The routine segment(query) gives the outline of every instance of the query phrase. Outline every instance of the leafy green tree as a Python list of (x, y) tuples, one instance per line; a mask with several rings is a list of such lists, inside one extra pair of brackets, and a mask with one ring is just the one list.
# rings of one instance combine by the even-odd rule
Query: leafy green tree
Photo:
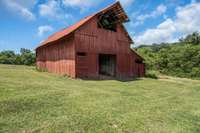
[(17, 65), (19, 65), (23, 64), (21, 60), (21, 55), (19, 54), (17, 54), (15, 60), (15, 64)]
[(177, 43), (169, 44), (163, 44), (165, 43), (148, 46), (142, 46), (138, 48), (137, 47), (137, 52), (143, 57), (144, 57), (146, 65), (148, 70), (154, 70), (159, 71), (168, 75), (172, 75), (180, 77), (190, 77), (195, 78), (200, 77), (200, 45), (196, 45), (199, 43), (198, 40), (199, 35), (198, 33), (194, 33), (190, 35), (189, 35), (185, 38), (179, 39), (183, 41)]
[(35, 52), (34, 54), (31, 50), (23, 48), (20, 50), (20, 54), (15, 54), (15, 52), (13, 51), (8, 50), (0, 52), (0, 63), (3, 64), (9, 64), (24, 65), (34, 65), (35, 63)]
[(193, 44), (196, 45), (200, 44), (200, 34), (198, 32), (194, 32), (194, 33), (188, 35), (184, 38), (179, 39), (180, 42)]
[(21, 55), (21, 63), (25, 65), (33, 65), (35, 62), (35, 54), (30, 50), (23, 48), (22, 47), (20, 51)]
[(6, 50), (8, 51), (2, 51), (0, 54), (0, 63), (5, 64), (14, 64), (15, 60), (15, 55), (14, 51)]
[(25, 48), (21, 48), (20, 51), (21, 55), (28, 53), (32, 53), (31, 50)]

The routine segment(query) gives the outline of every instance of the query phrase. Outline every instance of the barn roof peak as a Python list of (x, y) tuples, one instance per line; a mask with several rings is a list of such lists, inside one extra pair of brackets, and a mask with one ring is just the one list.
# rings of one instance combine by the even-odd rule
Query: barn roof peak
[(47, 40), (43, 41), (36, 49), (41, 47), (44, 46), (51, 44), (51, 42), (57, 41), (58, 40), (66, 36), (75, 31), (80, 27), (90, 20), (94, 17), (98, 15), (99, 17), (98, 16), (99, 20), (101, 17), (107, 17), (112, 16), (110, 23), (122, 23), (129, 22), (129, 19), (127, 15), (121, 5), (119, 1), (116, 2), (103, 9), (96, 13), (86, 17), (75, 24), (58, 32), (55, 33), (47, 38)]

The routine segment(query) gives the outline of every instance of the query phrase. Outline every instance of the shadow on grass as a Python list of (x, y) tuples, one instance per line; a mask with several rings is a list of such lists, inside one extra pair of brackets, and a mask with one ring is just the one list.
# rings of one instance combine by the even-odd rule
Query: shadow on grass
[(121, 82), (128, 82), (142, 80), (141, 78), (132, 77), (130, 78), (120, 78), (114, 77), (104, 76), (100, 76), (97, 78), (89, 78), (83, 77), (85, 78), (79, 78), (79, 79), (87, 81), (104, 81), (115, 80)]
[[(65, 75), (60, 76), (67, 79), (76, 79), (74, 80), (78, 79), (86, 81), (107, 81), (114, 80), (122, 82), (128, 82), (142, 80), (142, 78), (134, 77), (125, 78), (123, 77), (115, 77), (103, 75), (101, 75), (97, 77), (92, 77), (94, 78), (84, 76), (84, 77), (75, 78), (71, 78), (71, 77), (65, 74)], [(37, 70), (39, 69), (34, 69), (35, 71), (40, 72), (48, 72), (45, 70), (46, 71)], [(56, 73), (55, 75), (57, 75)]]

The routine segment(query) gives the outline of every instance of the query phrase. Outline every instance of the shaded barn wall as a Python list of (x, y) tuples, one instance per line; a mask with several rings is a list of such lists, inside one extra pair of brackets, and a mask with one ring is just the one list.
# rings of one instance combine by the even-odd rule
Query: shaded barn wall
[(145, 64), (143, 63), (136, 63), (137, 60), (140, 60), (141, 62), (141, 57), (137, 55), (134, 51), (130, 51), (132, 52), (131, 56), (133, 56), (130, 58), (133, 58), (129, 61), (131, 61), (131, 67), (135, 69), (130, 69), (132, 70), (132, 74), (133, 72), (135, 76), (136, 75), (138, 77), (144, 77), (145, 75)]
[(120, 24), (117, 27), (117, 32), (113, 32), (108, 30), (98, 28), (97, 23), (97, 17), (96, 17), (84, 25), (75, 32), (75, 46), (76, 52), (86, 52), (88, 56), (82, 57), (80, 57), (76, 56), (76, 67), (77, 77), (98, 77), (99, 70), (98, 61), (98, 54), (112, 54), (116, 55), (117, 59), (116, 70), (117, 77), (128, 77), (139, 76), (138, 72), (135, 72), (139, 69), (136, 70), (137, 64), (135, 63), (135, 59), (137, 58), (141, 59), (132, 52), (130, 48), (130, 41), (128, 37), (125, 35), (127, 34)]
[(49, 72), (56, 73), (62, 75), (67, 75), (71, 77), (75, 77), (75, 54), (74, 41), (73, 37), (69, 37), (71, 38), (64, 39), (54, 42), (54, 44), (53, 44), (39, 48), (36, 50), (37, 58), (37, 67), (40, 69), (44, 69), (48, 71)]

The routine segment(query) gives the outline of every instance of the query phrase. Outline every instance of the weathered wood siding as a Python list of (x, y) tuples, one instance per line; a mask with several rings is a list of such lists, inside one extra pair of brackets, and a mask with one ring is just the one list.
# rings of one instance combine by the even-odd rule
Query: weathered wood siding
[(75, 77), (75, 54), (74, 41), (73, 36), (71, 36), (68, 38), (57, 41), (50, 45), (42, 47), (36, 50), (37, 58), (37, 67), (40, 69), (44, 69), (48, 71), (49, 72), (56, 73), (62, 75), (67, 75), (73, 77)]
[[(89, 21), (78, 29), (73, 33), (57, 41), (56, 41), (49, 45), (42, 46), (36, 50), (37, 58), (37, 68), (44, 69), (50, 72), (55, 73), (62, 75), (67, 75), (71, 77), (86, 78), (84, 77), (91, 78), (99, 78), (99, 54), (108, 54), (116, 56), (116, 77), (131, 77), (144, 76), (145, 72), (145, 68), (144, 64), (136, 63), (136, 60), (142, 60), (135, 52), (130, 49), (130, 38), (128, 38), (127, 34), (123, 27), (120, 25), (117, 26), (117, 32), (107, 30), (98, 28), (97, 23), (97, 18), (95, 17)], [(87, 56), (78, 56), (77, 53), (80, 52), (85, 52)]]
[(75, 49), (76, 53), (79, 52), (85, 52), (87, 55), (84, 57), (80, 57), (76, 55), (76, 76), (79, 77), (98, 77), (99, 70), (98, 59), (98, 55), (101, 54), (111, 54), (116, 55), (117, 59), (116, 69), (116, 73), (117, 77), (129, 77), (145, 75), (141, 72), (144, 72), (142, 64), (142, 65), (135, 63), (136, 58), (137, 59), (141, 59), (140, 57), (133, 53), (130, 48), (130, 41), (128, 37), (125, 35), (127, 34), (121, 25), (117, 25), (117, 32), (115, 32), (99, 28), (98, 29), (97, 22), (97, 18), (93, 18), (93, 19), (81, 27), (75, 33)]

